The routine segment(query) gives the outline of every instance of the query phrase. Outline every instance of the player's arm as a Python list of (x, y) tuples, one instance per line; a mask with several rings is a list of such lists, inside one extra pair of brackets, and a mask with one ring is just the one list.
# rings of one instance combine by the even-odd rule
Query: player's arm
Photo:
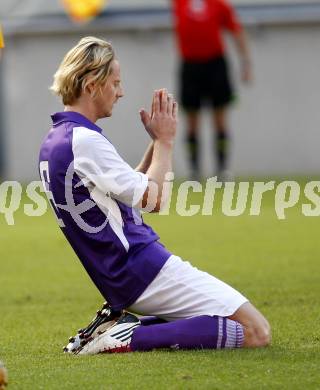
[(160, 210), (166, 196), (164, 189), (165, 174), (172, 171), (172, 152), (176, 129), (177, 105), (168, 93), (155, 92), (153, 115), (150, 115), (144, 111), (142, 115), (144, 124), (154, 140), (153, 152), (150, 164), (145, 174), (134, 170), (121, 158), (111, 143), (99, 133), (83, 128), (74, 129), (73, 140), (74, 169), (84, 184), (97, 189), (103, 194), (108, 194), (113, 198), (129, 206), (143, 208), (150, 212), (155, 212)]
[(150, 166), (152, 160), (154, 143), (152, 142), (151, 142), (148, 147), (140, 163), (136, 168), (136, 171), (143, 173), (146, 173)]
[(146, 172), (149, 182), (148, 186), (141, 200), (140, 204), (142, 208), (146, 209), (150, 212), (158, 212), (165, 203), (168, 196), (166, 189), (165, 182), (167, 173), (172, 172), (172, 167), (173, 149), (177, 126), (177, 120), (178, 106), (172, 95), (169, 95), (165, 89), (160, 91), (155, 91), (152, 105), (151, 116), (144, 110), (141, 111), (141, 119), (146, 129), (153, 139), (153, 151), (150, 165)]
[(152, 141), (149, 145), (140, 163), (136, 168), (136, 171), (144, 173), (146, 173), (149, 168), (152, 161), (153, 154), (154, 148), (154, 142), (155, 138), (153, 133), (150, 127), (151, 119), (151, 118), (154, 114), (154, 102), (155, 96), (154, 94), (151, 109), (150, 117), (149, 115), (145, 109), (140, 109), (140, 114), (141, 120), (145, 128), (145, 129), (149, 135), (151, 137)]

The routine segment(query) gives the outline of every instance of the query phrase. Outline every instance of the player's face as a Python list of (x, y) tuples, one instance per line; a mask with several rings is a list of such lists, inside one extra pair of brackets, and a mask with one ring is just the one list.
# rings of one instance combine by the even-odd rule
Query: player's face
[(97, 102), (96, 100), (98, 113), (99, 118), (110, 117), (112, 114), (114, 104), (117, 103), (118, 99), (123, 96), (123, 92), (121, 84), (120, 65), (118, 61), (114, 60), (111, 64), (111, 72), (105, 84), (101, 88), (101, 93), (98, 93), (97, 98)]

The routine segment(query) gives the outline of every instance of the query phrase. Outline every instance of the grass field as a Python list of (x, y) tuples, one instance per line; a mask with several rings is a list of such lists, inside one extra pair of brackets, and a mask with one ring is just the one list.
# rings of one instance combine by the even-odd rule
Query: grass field
[[(10, 389), (34, 390), (39, 389), (145, 389), (320, 389), (320, 257), (320, 218), (304, 217), (299, 205), (289, 211), (287, 220), (278, 221), (274, 211), (274, 199), (271, 193), (263, 203), (262, 215), (258, 217), (249, 216), (247, 211), (242, 217), (226, 217), (218, 210), (211, 216), (182, 217), (173, 212), (170, 216), (148, 216), (144, 219), (150, 223), (160, 235), (162, 241), (170, 250), (234, 286), (249, 298), (268, 318), (273, 329), (273, 343), (269, 348), (261, 350), (207, 351), (166, 351), (85, 357), (65, 356), (61, 351), (68, 338), (80, 327), (86, 324), (103, 300), (90, 281), (60, 232), (50, 211), (40, 218), (26, 217), (21, 210), (15, 217), (15, 226), (7, 226), (2, 215), (0, 227), (1, 237), (0, 304), (1, 314), (0, 357), (7, 365), (10, 377)], [(194, 202), (200, 199), (199, 194), (193, 197)]]

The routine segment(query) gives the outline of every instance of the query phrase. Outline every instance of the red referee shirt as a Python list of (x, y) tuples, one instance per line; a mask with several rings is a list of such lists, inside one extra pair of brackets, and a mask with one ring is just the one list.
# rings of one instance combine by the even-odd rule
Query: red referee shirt
[(241, 25), (234, 10), (228, 2), (224, 0), (172, 0), (175, 20), (176, 31), (181, 55), (185, 60), (194, 61), (203, 61), (223, 55), (225, 49), (222, 35), (222, 31), (226, 29), (233, 32), (237, 32), (241, 30)]

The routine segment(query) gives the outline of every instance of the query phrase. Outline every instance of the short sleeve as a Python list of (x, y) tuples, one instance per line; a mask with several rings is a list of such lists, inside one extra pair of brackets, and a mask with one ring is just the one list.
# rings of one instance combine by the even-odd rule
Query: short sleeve
[(237, 14), (235, 10), (231, 5), (231, 4), (224, 0), (220, 1), (221, 15), (222, 26), (226, 29), (232, 32), (236, 33), (242, 30), (242, 26)]
[(74, 158), (74, 170), (85, 185), (89, 187), (96, 187), (102, 192), (109, 195), (113, 198), (131, 207), (136, 206), (142, 198), (148, 186), (148, 179), (147, 175), (136, 171), (120, 157), (113, 145), (101, 134), (95, 131), (82, 127), (75, 127), (73, 130), (72, 147)]

